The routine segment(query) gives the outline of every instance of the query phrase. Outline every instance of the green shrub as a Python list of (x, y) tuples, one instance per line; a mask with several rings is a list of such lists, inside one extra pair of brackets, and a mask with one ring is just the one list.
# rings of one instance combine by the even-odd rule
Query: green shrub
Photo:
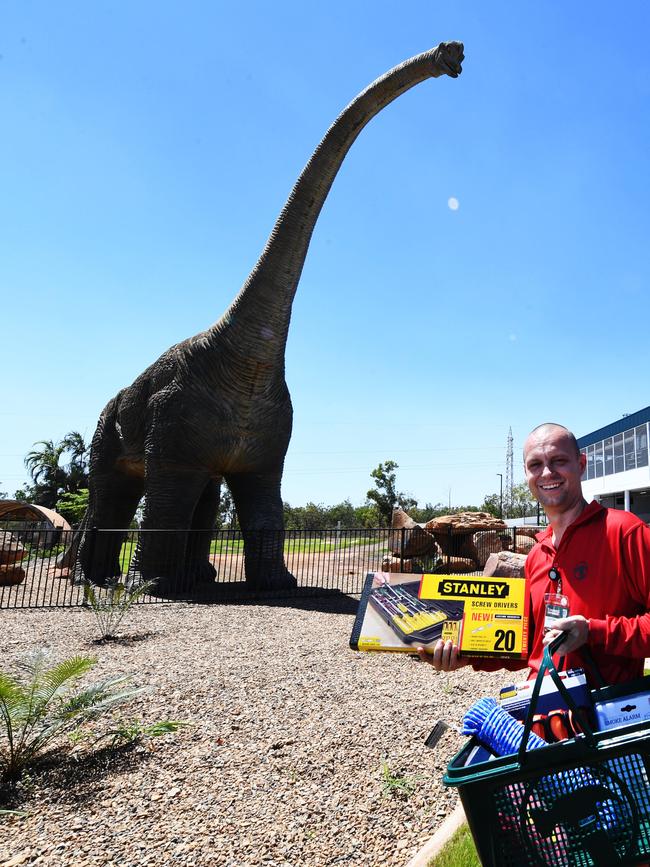
[(100, 589), (87, 581), (84, 585), (84, 594), (85, 600), (94, 613), (100, 632), (101, 640), (109, 640), (115, 638), (121, 622), (133, 604), (155, 586), (155, 581), (144, 581), (128, 586), (122, 582), (117, 580)]
[(191, 724), (185, 721), (167, 720), (158, 721), (148, 725), (137, 720), (121, 721), (95, 741), (95, 745), (106, 738), (110, 739), (110, 746), (115, 747), (121, 743), (132, 744), (140, 741), (145, 738), (153, 738), (176, 732), (179, 728)]
[(33, 653), (19, 665), (20, 677), (0, 671), (0, 790), (18, 779), (24, 770), (33, 764), (53, 747), (58, 737), (77, 731), (82, 724), (111, 710), (145, 690), (128, 686), (128, 677), (114, 676), (83, 688), (77, 688), (79, 679), (91, 669), (96, 660), (89, 657), (75, 656), (55, 664), (49, 664), (49, 655), (41, 650)]
[(406, 800), (415, 792), (416, 786), (416, 781), (398, 772), (393, 772), (386, 761), (384, 761), (381, 768), (382, 784), (382, 791), (385, 797), (397, 797)]

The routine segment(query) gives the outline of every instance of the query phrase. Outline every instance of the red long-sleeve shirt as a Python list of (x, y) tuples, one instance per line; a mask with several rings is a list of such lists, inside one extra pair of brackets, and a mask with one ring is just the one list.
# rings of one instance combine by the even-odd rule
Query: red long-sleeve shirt
[[(531, 598), (531, 615), (535, 626), (528, 663), (534, 674), (540, 667), (543, 652), (544, 593), (560, 592), (569, 599), (569, 615), (582, 615), (589, 620), (589, 648), (606, 683), (625, 681), (642, 675), (644, 659), (650, 655), (650, 530), (640, 519), (628, 512), (605, 508), (593, 501), (566, 530), (557, 549), (553, 545), (551, 527), (537, 536), (539, 544), (533, 548), (527, 558), (525, 570)], [(578, 667), (584, 664), (579, 650), (566, 656), (565, 667)], [(549, 578), (549, 570), (553, 567), (561, 576), (557, 582)]]
[[(566, 530), (557, 549), (552, 542), (552, 527), (537, 535), (538, 543), (527, 556), (525, 571), (530, 599), (529, 657), (527, 662), (477, 660), (472, 666), (478, 670), (494, 670), (501, 667), (513, 670), (530, 667), (530, 677), (537, 675), (543, 655), (544, 594), (559, 591), (569, 600), (569, 615), (582, 615), (589, 620), (589, 647), (605, 683), (614, 683), (642, 676), (644, 659), (650, 656), (650, 530), (640, 519), (628, 512), (604, 508), (594, 500)], [(579, 650), (564, 657), (564, 668), (586, 667)], [(560, 574), (559, 582), (552, 580), (548, 575), (552, 567)]]

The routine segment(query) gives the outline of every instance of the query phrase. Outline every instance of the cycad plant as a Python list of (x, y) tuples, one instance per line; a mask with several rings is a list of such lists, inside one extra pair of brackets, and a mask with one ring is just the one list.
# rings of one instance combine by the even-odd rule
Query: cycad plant
[(101, 639), (106, 640), (115, 638), (122, 620), (138, 598), (145, 594), (155, 586), (155, 581), (142, 581), (128, 586), (119, 580), (115, 580), (103, 588), (96, 587), (89, 582), (84, 583), (84, 594), (85, 600), (92, 610), (97, 621), (101, 635)]
[(78, 680), (96, 664), (92, 657), (76, 656), (51, 665), (48, 653), (41, 650), (32, 654), (19, 664), (19, 674), (15, 676), (0, 671), (0, 790), (18, 779), (25, 768), (35, 763), (54, 744), (56, 737), (73, 732), (90, 719), (94, 719), (129, 700), (145, 690), (143, 686), (139, 688), (128, 686), (128, 677), (115, 676), (79, 689)]

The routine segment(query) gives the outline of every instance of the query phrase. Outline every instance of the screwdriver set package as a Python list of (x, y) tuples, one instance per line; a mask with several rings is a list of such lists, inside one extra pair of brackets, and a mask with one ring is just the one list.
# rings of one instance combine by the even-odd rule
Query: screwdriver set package
[(452, 639), (459, 647), (462, 655), (478, 657), (487, 656), (517, 659), (526, 657), (528, 638), (527, 596), (523, 579), (490, 578), (458, 575), (420, 575), (374, 572), (367, 575), (349, 644), (354, 650), (404, 652), (415, 653), (419, 645), (431, 650), (439, 639)]

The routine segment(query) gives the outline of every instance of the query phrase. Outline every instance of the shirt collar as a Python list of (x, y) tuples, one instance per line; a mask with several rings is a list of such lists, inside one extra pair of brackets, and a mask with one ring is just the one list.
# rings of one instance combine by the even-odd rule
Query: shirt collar
[[(593, 500), (586, 506), (580, 514), (565, 532), (572, 530), (578, 526), (591, 520), (598, 515), (605, 512), (605, 508), (597, 501)], [(551, 538), (553, 530), (550, 524), (545, 530), (535, 535), (538, 542), (541, 542)]]

